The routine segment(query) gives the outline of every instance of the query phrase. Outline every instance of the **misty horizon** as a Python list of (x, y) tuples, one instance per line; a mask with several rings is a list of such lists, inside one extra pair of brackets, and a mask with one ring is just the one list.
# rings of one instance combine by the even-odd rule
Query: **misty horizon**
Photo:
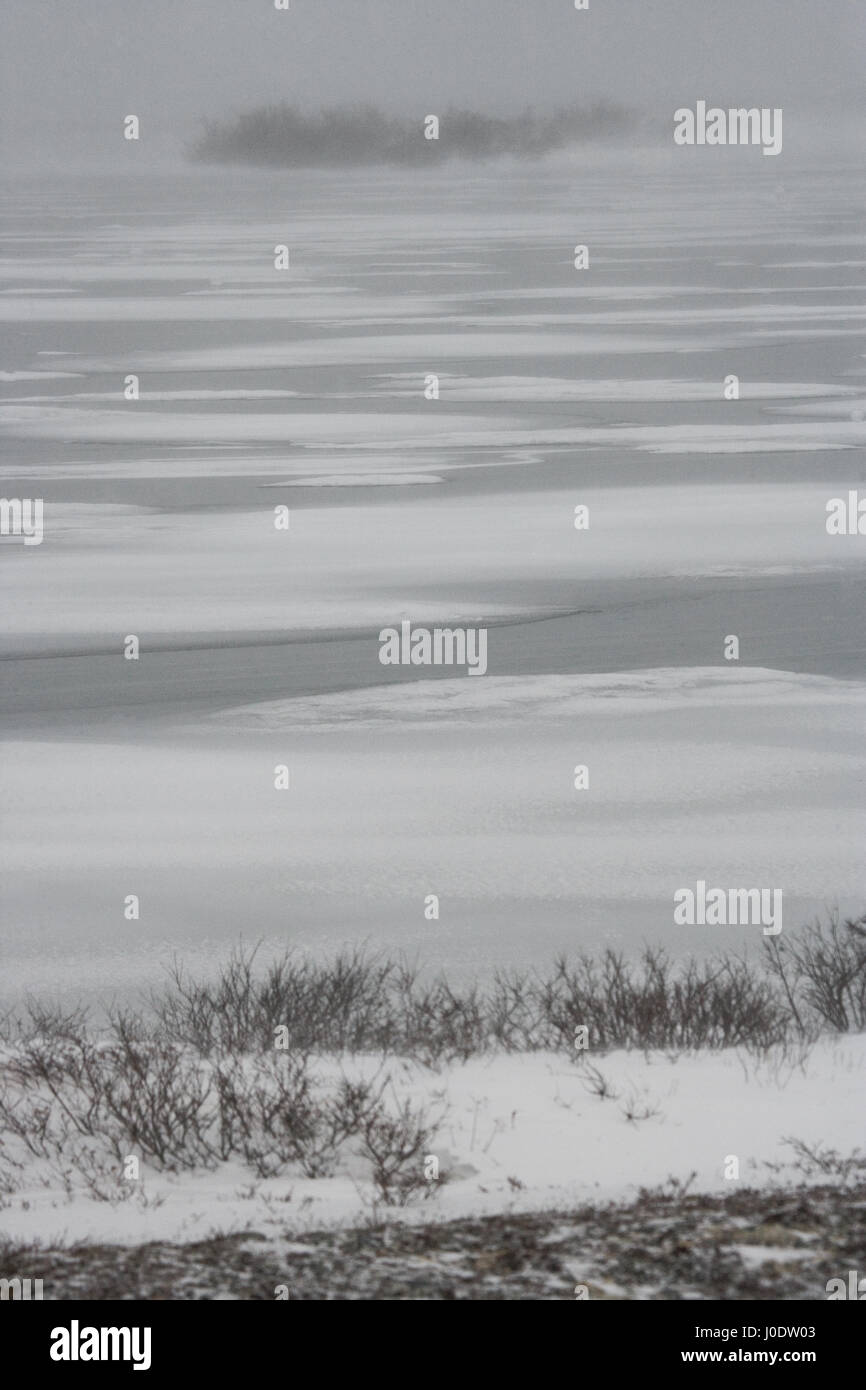
[(670, 134), (674, 110), (700, 99), (724, 107), (784, 107), (787, 149), (838, 147), (866, 114), (863, 93), (864, 28), (856, 4), (841, 0), (829, 10), (798, 0), (766, 0), (758, 8), (744, 0), (696, 11), (691, 0), (671, 0), (662, 8), (621, 0), (577, 13), (569, 0), (482, 0), (441, 0), (432, 15), (419, 0), (332, 0), (325, 6), (298, 2), (280, 14), (269, 1), (240, 6), (232, 0), (150, 0), (146, 6), (119, 8), (107, 0), (90, 0), (84, 12), (67, 10), (44, 0), (7, 0), (0, 18), (0, 155), (6, 168), (121, 167), (132, 152), (122, 138), (122, 120), (131, 112), (140, 118), (143, 136), (134, 148), (135, 166), (180, 161), (208, 124), (225, 125), (256, 109), (287, 104), (312, 121), (316, 113), (343, 107), (376, 107), (387, 120), (422, 120), (426, 114), (469, 110), (488, 120), (514, 122), (529, 108), (543, 120), (552, 112), (602, 103), (636, 112), (638, 137)]

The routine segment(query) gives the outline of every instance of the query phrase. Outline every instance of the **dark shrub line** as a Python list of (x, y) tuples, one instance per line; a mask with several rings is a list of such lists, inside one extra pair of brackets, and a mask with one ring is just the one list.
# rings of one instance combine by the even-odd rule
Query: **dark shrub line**
[(633, 115), (622, 108), (600, 100), (590, 107), (571, 106), (543, 116), (528, 111), (514, 117), (491, 117), (474, 111), (451, 109), (440, 113), (441, 139), (424, 139), (423, 116), (400, 120), (369, 105), (345, 106), (308, 114), (286, 103), (256, 108), (223, 122), (209, 121), (189, 153), (194, 159), (209, 163), (233, 163), (279, 167), (354, 167), (378, 164), (427, 166), (453, 157), (479, 161), (505, 155), (530, 160), (574, 142), (618, 136), (633, 128)]
[(409, 1057), (428, 1064), (466, 1059), (487, 1051), (572, 1050), (578, 1028), (588, 1028), (590, 1048), (693, 1049), (747, 1045), (761, 1050), (786, 1041), (810, 1039), (827, 1030), (842, 1032), (866, 1029), (866, 918), (844, 921), (832, 912), (825, 923), (817, 922), (789, 940), (766, 939), (763, 960), (735, 958), (673, 962), (663, 949), (646, 947), (635, 962), (609, 948), (599, 957), (558, 958), (550, 972), (499, 971), (488, 986), (453, 987), (444, 976), (426, 982), (409, 966), (356, 948), (323, 963), (287, 954), (257, 973), (254, 950), (237, 949), (215, 982), (193, 980), (179, 967), (174, 968), (170, 988), (150, 1001), (160, 1037), (191, 1048), (204, 1057), (272, 1049), (276, 1028), (285, 1026), (292, 1051), (338, 1053), (368, 1052)]

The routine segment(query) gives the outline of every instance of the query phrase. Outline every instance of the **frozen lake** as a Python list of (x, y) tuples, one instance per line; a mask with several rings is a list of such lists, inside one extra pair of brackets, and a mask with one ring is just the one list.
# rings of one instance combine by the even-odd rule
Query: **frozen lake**
[[(45, 498), (44, 543), (0, 546), (4, 726), (2, 998), (30, 989), (101, 998), (155, 982), (174, 954), (207, 969), (238, 939), (319, 949), (361, 940), (461, 974), (548, 961), (553, 952), (663, 942), (674, 953), (754, 945), (760, 928), (674, 928), (672, 892), (697, 880), (784, 890), (786, 930), (833, 903), (859, 913), (864, 905), (864, 537), (827, 535), (826, 503), (866, 484), (866, 258), (862, 182), (851, 169), (756, 162), (727, 166), (616, 155), (544, 168), (348, 174), (214, 171), (14, 182), (0, 229), (0, 426), (4, 496)], [(402, 622), (489, 628), (488, 676), (380, 665), (378, 631)], [(126, 895), (140, 895), (140, 920), (124, 920)], [(274, 790), (275, 765), (290, 767), (290, 790)], [(126, 635), (139, 636), (140, 660), (123, 660)], [(590, 767), (589, 789), (574, 790), (574, 765)], [(728, 634), (740, 637), (740, 661), (723, 659)], [(274, 246), (289, 246), (290, 269), (274, 269)], [(439, 921), (424, 920), (428, 894), (440, 897)], [(589, 507), (589, 530), (574, 529), (575, 506)], [(274, 529), (276, 506), (291, 509), (289, 530)], [(589, 268), (574, 268), (575, 245), (589, 246)], [(139, 399), (123, 399), (130, 373), (138, 377)], [(739, 399), (724, 399), (729, 375), (739, 377)]]

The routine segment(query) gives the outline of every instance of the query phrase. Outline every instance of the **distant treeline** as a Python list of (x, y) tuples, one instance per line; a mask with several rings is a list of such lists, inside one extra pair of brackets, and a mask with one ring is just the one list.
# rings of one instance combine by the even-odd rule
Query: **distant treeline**
[(511, 117), (494, 117), (467, 110), (448, 110), (438, 115), (438, 138), (431, 138), (431, 117), (398, 118), (386, 115), (372, 106), (339, 107), (308, 114), (286, 103), (253, 109), (224, 122), (209, 122), (190, 152), (197, 161), (287, 167), (344, 166), (381, 164), (418, 165), (455, 158), (484, 160), (506, 155), (528, 159), (577, 143), (620, 136), (632, 129), (635, 117), (626, 109), (600, 101), (590, 106), (570, 106), (542, 116), (531, 112)]

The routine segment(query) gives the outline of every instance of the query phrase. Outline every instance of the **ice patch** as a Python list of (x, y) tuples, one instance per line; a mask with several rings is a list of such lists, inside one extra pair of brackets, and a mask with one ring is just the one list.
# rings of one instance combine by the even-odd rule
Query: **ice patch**
[(8, 382), (21, 381), (39, 381), (53, 379), (69, 379), (83, 377), (84, 373), (72, 372), (26, 371), (0, 371), (0, 381)]
[(305, 477), (296, 477), (259, 485), (268, 488), (291, 487), (333, 487), (408, 486), (429, 485), (443, 483), (445, 478), (432, 473), (400, 473), (394, 471), (375, 474), (355, 473), (314, 475)]
[[(515, 375), (474, 378), (440, 372), (439, 383), (442, 398), (449, 401), (578, 401), (590, 404), (603, 402), (706, 401), (718, 402), (721, 398), (719, 381), (659, 379), (634, 380), (620, 379), (583, 379)], [(826, 384), (748, 381), (740, 383), (740, 399), (762, 400), (856, 395), (858, 388)], [(424, 380), (419, 374), (405, 372), (381, 375), (378, 379), (392, 388), (390, 394), (417, 397)]]
[[(480, 333), (378, 334), (347, 338), (330, 338), (280, 343), (246, 344), (180, 351), (170, 350), (136, 354), (136, 364), (141, 370), (168, 371), (239, 371), (297, 367), (417, 361), (421, 372), (464, 359), (595, 356), (623, 354), (686, 353), (708, 352), (727, 344), (729, 339), (714, 339), (706, 334), (685, 335), (680, 333), (654, 337), (646, 334), (494, 332)], [(128, 371), (128, 357), (81, 356), (77, 364), (88, 371)]]
[(822, 676), (792, 674), (756, 667), (732, 671), (707, 666), (582, 675), (488, 676), (483, 680), (435, 680), (252, 704), (210, 716), (208, 723), (235, 728), (328, 732), (343, 728), (356, 730), (386, 725), (389, 730), (423, 728), (442, 723), (455, 728), (480, 723), (487, 729), (500, 725), (540, 726), (556, 721), (580, 720), (597, 714), (629, 716), (663, 710), (704, 710), (731, 704), (759, 708), (814, 704), (866, 709), (866, 686)]

